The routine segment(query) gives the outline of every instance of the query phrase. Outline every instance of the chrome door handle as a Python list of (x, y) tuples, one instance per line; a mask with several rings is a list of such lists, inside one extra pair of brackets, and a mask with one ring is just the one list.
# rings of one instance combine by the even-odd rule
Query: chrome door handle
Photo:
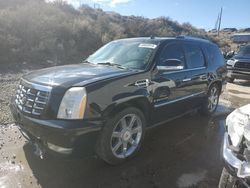
[(151, 82), (147, 79), (143, 80), (140, 80), (136, 81), (134, 85), (138, 87), (148, 87), (150, 83)]
[(203, 80), (206, 80), (208, 78), (206, 77), (208, 76), (205, 75), (201, 76), (202, 81)]
[(184, 82), (191, 81), (191, 78), (187, 78), (185, 79), (181, 80)]

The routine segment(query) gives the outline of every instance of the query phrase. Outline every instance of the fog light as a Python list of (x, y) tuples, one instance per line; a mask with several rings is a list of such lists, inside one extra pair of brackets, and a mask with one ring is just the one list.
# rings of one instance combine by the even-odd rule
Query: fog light
[(49, 149), (50, 149), (59, 153), (66, 154), (71, 154), (73, 149), (71, 148), (66, 148), (59, 146), (56, 145), (48, 142), (47, 144)]

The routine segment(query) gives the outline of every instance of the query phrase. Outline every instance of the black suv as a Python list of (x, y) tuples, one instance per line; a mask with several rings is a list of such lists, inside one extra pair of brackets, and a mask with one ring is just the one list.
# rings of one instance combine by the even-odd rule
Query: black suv
[(250, 80), (250, 45), (245, 45), (247, 46), (242, 47), (238, 53), (238, 54), (234, 56), (234, 57), (227, 61), (227, 70), (228, 68), (227, 78), (228, 82), (233, 82), (235, 78), (236, 79)]
[(102, 159), (111, 164), (117, 164), (135, 155), (140, 148), (146, 129), (163, 123), (199, 107), (206, 114), (213, 113), (217, 107), (219, 96), (223, 89), (226, 77), (226, 69), (220, 49), (214, 44), (206, 40), (183, 36), (174, 38), (140, 38), (124, 39), (111, 42), (102, 47), (81, 64), (62, 66), (44, 69), (27, 74), (21, 80), (11, 106), (12, 113), (24, 136), (39, 145), (40, 151), (68, 155), (76, 154), (82, 150), (85, 154), (91, 151), (96, 152)]

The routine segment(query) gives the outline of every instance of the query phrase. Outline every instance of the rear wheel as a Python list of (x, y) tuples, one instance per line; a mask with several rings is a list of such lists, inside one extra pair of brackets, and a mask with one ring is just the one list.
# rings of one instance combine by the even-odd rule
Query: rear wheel
[(234, 177), (230, 174), (229, 173), (224, 167), (220, 178), (219, 185), (218, 187), (221, 188), (237, 188), (238, 186), (236, 185), (237, 181), (235, 177)]
[(216, 109), (218, 105), (219, 100), (220, 90), (218, 86), (218, 84), (214, 84), (210, 86), (207, 96), (206, 100), (203, 105), (202, 108), (202, 113), (208, 115), (209, 115), (215, 112)]
[(112, 118), (109, 119), (104, 127), (97, 144), (97, 155), (105, 161), (110, 164), (118, 164), (123, 162), (127, 159), (135, 155), (138, 151), (141, 145), (144, 135), (146, 122), (144, 116), (142, 112), (136, 108), (130, 107), (118, 113)]

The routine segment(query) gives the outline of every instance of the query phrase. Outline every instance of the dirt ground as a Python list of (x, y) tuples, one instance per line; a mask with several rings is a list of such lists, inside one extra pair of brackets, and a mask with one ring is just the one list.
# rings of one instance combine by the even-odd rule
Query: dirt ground
[[(35, 155), (33, 148), (20, 134), (15, 124), (14, 125), (8, 111), (9, 98), (13, 94), (19, 79), (22, 73), (16, 75), (0, 73), (0, 162), (0, 188), (32, 188), (30, 187), (58, 188), (78, 187), (85, 188), (115, 188), (119, 187), (123, 188), (160, 188), (173, 187), (184, 188), (198, 187), (205, 188), (213, 188), (217, 187), (222, 167), (222, 162), (220, 156), (221, 142), (224, 131), (224, 121), (214, 118), (203, 117), (196, 114), (186, 116), (155, 128), (147, 132), (145, 141), (141, 150), (138, 156), (124, 164), (116, 166), (109, 166), (95, 156), (87, 159), (80, 159), (66, 160), (50, 157), (42, 160)], [(242, 81), (237, 81), (233, 84), (228, 84), (225, 91), (220, 99), (220, 104), (215, 115), (223, 112), (230, 111), (237, 107), (250, 103), (250, 82)]]
[(0, 124), (5, 125), (11, 123), (13, 120), (10, 113), (9, 108), (9, 104), (12, 96), (15, 95), (17, 86), (22, 75), (29, 71), (25, 70), (19, 72), (15, 71), (12, 71), (8, 70), (8, 73), (2, 70), (0, 70)]

